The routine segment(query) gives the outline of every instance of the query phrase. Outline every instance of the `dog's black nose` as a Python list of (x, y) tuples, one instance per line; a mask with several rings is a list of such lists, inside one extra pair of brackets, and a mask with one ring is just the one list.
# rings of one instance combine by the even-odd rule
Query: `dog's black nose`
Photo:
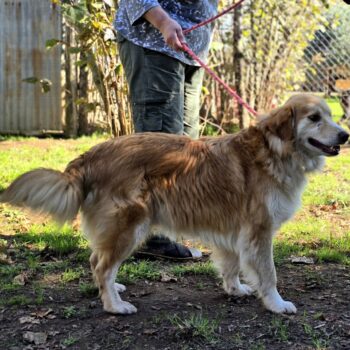
[(339, 133), (338, 136), (339, 142), (340, 144), (344, 144), (348, 139), (349, 138), (349, 134), (343, 131)]

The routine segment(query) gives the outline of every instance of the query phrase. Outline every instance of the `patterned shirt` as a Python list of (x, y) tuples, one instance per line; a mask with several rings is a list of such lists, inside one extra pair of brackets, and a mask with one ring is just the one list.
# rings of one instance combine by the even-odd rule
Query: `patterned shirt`
[[(179, 23), (183, 29), (187, 29), (198, 23), (215, 15), (217, 10), (218, 0), (152, 0), (120, 0), (118, 9), (114, 23), (115, 28), (119, 35), (137, 45), (152, 50), (160, 52), (175, 58), (189, 65), (199, 65), (186, 54), (185, 52), (174, 50), (164, 42), (163, 38), (161, 33), (147, 21), (142, 17), (146, 12), (152, 8), (160, 5), (168, 14), (171, 18)], [(201, 59), (205, 61), (207, 57), (212, 34), (213, 24), (208, 24), (186, 34), (186, 41), (188, 45)]]

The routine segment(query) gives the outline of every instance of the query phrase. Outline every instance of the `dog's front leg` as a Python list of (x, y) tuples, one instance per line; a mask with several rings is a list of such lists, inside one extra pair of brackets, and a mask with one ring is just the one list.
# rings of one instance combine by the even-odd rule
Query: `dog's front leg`
[(238, 255), (233, 251), (225, 249), (218, 248), (214, 248), (212, 253), (211, 258), (214, 264), (218, 270), (223, 279), (223, 287), (226, 292), (230, 295), (238, 296), (242, 296), (249, 295), (253, 293), (253, 289), (249, 285), (245, 284), (241, 284), (239, 277), (240, 267), (240, 260)]
[(258, 239), (250, 240), (250, 243), (245, 245), (241, 255), (243, 270), (250, 280), (253, 280), (259, 294), (266, 308), (271, 311), (277, 313), (296, 313), (297, 310), (293, 303), (283, 300), (278, 291), (277, 290), (277, 281), (275, 268), (273, 260), (272, 235), (268, 233), (266, 234), (260, 234)]

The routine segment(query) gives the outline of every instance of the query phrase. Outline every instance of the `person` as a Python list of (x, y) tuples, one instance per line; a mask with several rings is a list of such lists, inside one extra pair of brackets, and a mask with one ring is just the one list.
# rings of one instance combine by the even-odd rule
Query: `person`
[[(213, 28), (212, 24), (207, 25), (190, 32), (185, 37), (182, 31), (215, 15), (217, 10), (218, 0), (171, 0), (120, 0), (114, 24), (116, 30), (120, 57), (126, 76), (129, 88), (129, 95), (135, 132), (162, 132), (176, 134), (184, 134), (194, 139), (199, 137), (199, 120), (200, 96), (204, 71), (181, 49), (184, 41), (203, 61), (207, 59)], [(199, 251), (169, 240), (160, 234), (148, 240), (141, 252), (145, 254), (156, 255), (172, 258), (197, 258), (202, 255)]]

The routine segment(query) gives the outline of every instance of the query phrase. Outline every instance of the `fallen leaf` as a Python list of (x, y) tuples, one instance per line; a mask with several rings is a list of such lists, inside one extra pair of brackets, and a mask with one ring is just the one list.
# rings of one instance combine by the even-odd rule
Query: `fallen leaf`
[(31, 343), (33, 343), (36, 345), (38, 345), (46, 343), (47, 339), (47, 334), (42, 332), (28, 332), (30, 331), (23, 333), (23, 339)]
[(300, 257), (292, 256), (290, 259), (291, 262), (295, 264), (314, 264), (314, 260), (312, 258), (301, 256), (303, 257)]
[(51, 309), (46, 310), (42, 310), (31, 313), (32, 316), (35, 316), (40, 318), (44, 318), (53, 312), (53, 309), (49, 308)]
[(13, 262), (10, 257), (3, 253), (0, 253), (0, 263), (3, 264), (12, 264)]
[(40, 321), (34, 317), (30, 316), (24, 316), (19, 319), (20, 324), (29, 323), (36, 324), (40, 324)]
[(167, 283), (168, 282), (177, 282), (177, 278), (173, 276), (171, 276), (165, 273), (163, 273), (162, 272), (160, 281), (163, 282)]
[(151, 309), (159, 311), (160, 309), (161, 311), (161, 308), (153, 305), (152, 307), (151, 305)]
[(157, 330), (153, 329), (145, 329), (143, 332), (143, 334), (148, 335), (153, 335), (157, 333)]
[(20, 285), (22, 286), (26, 284), (27, 280), (27, 278), (26, 274), (23, 273), (18, 275), (13, 278), (13, 284)]
[(53, 337), (61, 333), (58, 331), (50, 331), (49, 330), (48, 335)]
[(200, 305), (189, 303), (191, 302), (187, 302), (186, 305), (190, 307), (193, 307), (199, 310), (203, 309), (202, 308)]

